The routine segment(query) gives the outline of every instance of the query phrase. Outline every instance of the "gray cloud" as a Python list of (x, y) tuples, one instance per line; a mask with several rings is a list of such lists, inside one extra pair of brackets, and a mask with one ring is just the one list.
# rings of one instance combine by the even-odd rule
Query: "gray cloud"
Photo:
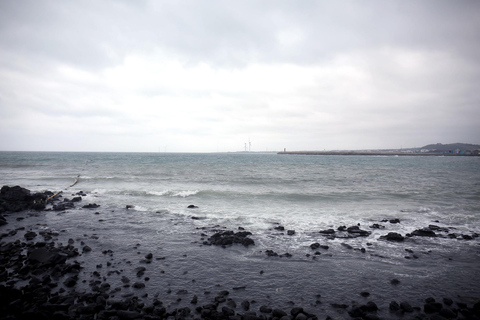
[(476, 88), (479, 78), (480, 34), (479, 1), (362, 1), (321, 2), (315, 1), (233, 1), (192, 1), (165, 2), (151, 1), (4, 1), (0, 2), (0, 134), (5, 138), (0, 141), (0, 150), (36, 150), (45, 148), (38, 143), (56, 132), (69, 131), (50, 147), (54, 150), (156, 151), (158, 139), (170, 145), (170, 151), (216, 151), (221, 144), (222, 151), (242, 149), (243, 144), (250, 136), (259, 150), (291, 148), (312, 149), (396, 147), (458, 141), (478, 143), (479, 94)]

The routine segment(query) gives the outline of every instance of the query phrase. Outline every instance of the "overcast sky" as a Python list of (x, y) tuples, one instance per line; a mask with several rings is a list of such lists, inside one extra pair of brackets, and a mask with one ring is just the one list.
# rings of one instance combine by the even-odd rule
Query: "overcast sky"
[(210, 152), (243, 150), (250, 139), (252, 151), (360, 149), (418, 147), (432, 143), (480, 143), (480, 1), (404, 1), (146, 1), (24, 1), (0, 0), (0, 150), (55, 151)]

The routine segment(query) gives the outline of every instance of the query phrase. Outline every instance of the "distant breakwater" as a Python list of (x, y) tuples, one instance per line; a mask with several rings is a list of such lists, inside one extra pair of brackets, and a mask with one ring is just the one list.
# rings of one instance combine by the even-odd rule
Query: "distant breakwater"
[(326, 155), (359, 156), (480, 156), (478, 155), (472, 155), (460, 154), (438, 153), (418, 153), (396, 152), (380, 152), (372, 151), (374, 152), (362, 151), (283, 151), (276, 154), (289, 155)]

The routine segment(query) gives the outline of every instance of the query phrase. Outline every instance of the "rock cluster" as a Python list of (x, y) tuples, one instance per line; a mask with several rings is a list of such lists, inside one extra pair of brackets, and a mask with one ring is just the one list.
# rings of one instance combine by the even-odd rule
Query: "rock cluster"
[[(95, 245), (91, 247), (81, 242), (81, 247), (75, 247), (74, 239), (69, 239), (67, 245), (53, 242), (52, 238), (59, 235), (55, 231), (19, 228), (0, 235), (0, 319), (56, 319), (60, 320), (81, 319), (119, 319), (263, 319), (297, 320), (318, 319), (316, 315), (297, 306), (283, 310), (267, 305), (255, 306), (255, 300), (235, 301), (228, 290), (219, 291), (213, 299), (200, 305), (197, 294), (189, 297), (190, 306), (165, 305), (156, 298), (147, 303), (133, 293), (124, 294), (119, 298), (115, 298), (115, 294), (122, 288), (112, 288), (106, 277), (96, 271), (102, 268), (102, 263), (97, 265), (88, 289), (77, 290), (77, 286), (82, 282), (81, 277), (86, 272), (79, 263), (75, 261), (77, 256), (95, 254)], [(446, 298), (441, 302), (429, 297), (422, 306), (413, 306), (405, 301), (398, 303), (394, 301), (383, 306), (372, 301), (364, 303), (352, 302), (348, 305), (343, 302), (331, 304), (340, 314), (353, 319), (379, 319), (378, 312), (389, 313), (393, 316), (423, 319), (480, 319), (480, 302), (469, 305)], [(0, 196), (0, 208), (8, 208), (8, 212), (17, 212), (21, 208), (34, 209), (32, 199), (43, 199), (44, 203), (53, 194), (47, 192), (38, 197), (26, 189), (18, 187), (3, 187)], [(217, 231), (203, 244), (225, 246), (240, 244), (247, 247), (255, 244), (249, 232), (240, 227), (238, 232), (230, 231)], [(166, 259), (147, 252), (139, 263), (145, 264), (135, 269), (138, 279), (131, 281), (125, 274), (121, 278), (124, 287), (130, 287), (135, 292), (141, 292), (148, 285), (147, 268), (152, 261)], [(407, 241), (409, 237), (425, 237), (442, 236), (452, 229), (431, 225), (404, 236), (393, 231), (382, 237), (388, 241)], [(347, 227), (343, 226), (336, 229), (327, 229), (320, 232), (328, 237), (351, 238), (368, 236), (370, 232), (363, 230), (358, 226)], [(82, 194), (72, 199), (56, 200), (53, 204), (52, 210), (66, 208), (82, 200), (81, 196), (86, 196)], [(329, 250), (329, 246), (316, 242), (309, 245), (312, 250)], [(291, 257), (288, 253), (281, 255), (272, 250), (264, 250), (268, 256), (283, 257)], [(19, 240), (7, 242), (7, 238), (15, 235), (24, 230)], [(469, 240), (467, 236), (475, 239), (478, 235), (457, 235), (453, 238)], [(188, 295), (191, 288), (187, 290), (178, 290), (177, 295)], [(370, 292), (362, 291), (359, 295), (365, 299), (370, 297)], [(233, 291), (244, 290), (247, 286), (233, 287)], [(401, 285), (399, 280), (393, 278), (391, 285)], [(104, 250), (102, 254), (112, 256), (112, 250)], [(294, 230), (287, 230), (287, 235), (295, 236)], [(316, 304), (322, 304), (319, 294)], [(350, 245), (342, 243), (342, 246), (353, 249)], [(393, 218), (389, 223), (400, 223)], [(120, 274), (119, 270), (111, 270), (110, 272)], [(414, 252), (409, 249), (405, 249), (409, 254)], [(95, 207), (99, 205), (93, 204), (87, 207)]]
[(248, 237), (253, 233), (246, 231), (240, 231), (236, 232), (232, 231), (225, 231), (223, 232), (218, 232), (208, 238), (209, 239), (202, 244), (209, 245), (214, 245), (221, 246), (225, 247), (234, 244), (240, 244), (246, 247), (250, 246), (255, 244), (254, 240)]
[(0, 213), (9, 212), (18, 212), (31, 209), (34, 210), (44, 210), (46, 205), (46, 200), (54, 194), (49, 191), (44, 192), (40, 193), (31, 193), (30, 190), (17, 186), (11, 187), (7, 186), (3, 186), (0, 191)]
[(327, 238), (332, 240), (336, 238), (349, 238), (366, 237), (370, 235), (372, 233), (369, 231), (363, 230), (357, 225), (355, 226), (351, 226), (347, 228), (346, 226), (341, 226), (337, 228), (337, 230), (332, 229), (328, 229), (319, 231), (319, 233), (327, 237)]

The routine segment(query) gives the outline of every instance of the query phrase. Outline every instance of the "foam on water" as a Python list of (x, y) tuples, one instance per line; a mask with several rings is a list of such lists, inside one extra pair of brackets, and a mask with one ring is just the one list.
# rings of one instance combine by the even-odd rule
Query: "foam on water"
[[(114, 212), (116, 227), (137, 211), (136, 223), (162, 229), (158, 220), (160, 216), (168, 215), (185, 222), (184, 232), (190, 233), (192, 224), (196, 227), (210, 227), (217, 225), (232, 229), (242, 226), (254, 233), (255, 239), (262, 248), (278, 247), (295, 253), (308, 252), (309, 243), (325, 240), (318, 234), (319, 230), (360, 224), (361, 228), (373, 232), (369, 238), (351, 240), (354, 245), (365, 247), (367, 242), (378, 243), (381, 235), (389, 231), (405, 234), (432, 224), (444, 227), (456, 227), (459, 233), (479, 231), (480, 215), (479, 193), (480, 163), (477, 158), (395, 157), (287, 156), (267, 154), (155, 154), (68, 153), (0, 153), (0, 184), (19, 185), (34, 190), (64, 191), (65, 198), (79, 191), (87, 192), (84, 202), (94, 202)], [(296, 238), (271, 237), (273, 227), (279, 224), (296, 231)], [(369, 226), (382, 220), (398, 218), (403, 222), (399, 224), (384, 223), (386, 230), (371, 230)], [(75, 187), (67, 188), (78, 174), (80, 178)], [(458, 243), (446, 241), (444, 245), (451, 249)], [(135, 205), (135, 210), (123, 210), (126, 205)], [(187, 209), (190, 204), (197, 205), (197, 209)], [(426, 246), (430, 245), (427, 239), (420, 239)], [(383, 247), (388, 251), (391, 245), (383, 243)], [(191, 216), (202, 219), (192, 221)], [(338, 249), (343, 250), (338, 239)]]

